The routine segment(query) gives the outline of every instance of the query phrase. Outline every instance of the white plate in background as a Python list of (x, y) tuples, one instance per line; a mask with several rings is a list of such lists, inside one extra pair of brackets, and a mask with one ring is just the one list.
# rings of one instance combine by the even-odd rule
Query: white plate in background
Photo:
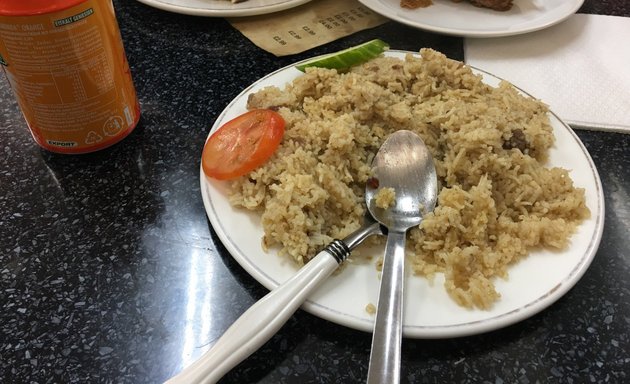
[(443, 34), (470, 37), (493, 37), (515, 35), (534, 31), (546, 28), (563, 21), (579, 9), (584, 0), (514, 0), (512, 9), (504, 12), (483, 8), (476, 7), (466, 2), (455, 2), (451, 0), (433, 0), (433, 5), (425, 8), (407, 9), (400, 7), (400, 0), (358, 0), (364, 5), (374, 11), (388, 18), (413, 27)]
[(167, 11), (176, 13), (199, 16), (218, 17), (234, 17), (260, 15), (279, 11), (295, 7), (308, 2), (312, 0), (247, 0), (233, 5), (230, 0), (137, 0), (140, 2), (153, 7)]

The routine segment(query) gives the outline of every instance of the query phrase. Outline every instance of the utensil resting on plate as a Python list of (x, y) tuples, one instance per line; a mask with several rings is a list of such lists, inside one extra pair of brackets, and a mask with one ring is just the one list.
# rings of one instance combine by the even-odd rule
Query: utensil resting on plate
[[(432, 157), (423, 141), (413, 132), (401, 130), (388, 137), (373, 160), (372, 165), (373, 176), (366, 188), (366, 201), (369, 211), (373, 217), (387, 228), (388, 235), (383, 262), (381, 283), (376, 315), (368, 374), (368, 383), (394, 384), (400, 382), (400, 346), (402, 341), (405, 240), (407, 230), (420, 224), (424, 215), (434, 209), (437, 198), (438, 188), (436, 172)], [(384, 209), (381, 204), (377, 204), (377, 196), (383, 188), (393, 188), (395, 195), (393, 202)]]
[(262, 298), (246, 311), (226, 331), (212, 348), (191, 365), (169, 380), (164, 384), (192, 384), (201, 383), (208, 384), (216, 382), (231, 369), (258, 349), (278, 331), (301, 305), (349, 255), (352, 250), (370, 236), (383, 233), (382, 226), (366, 214), (366, 222), (361, 228), (342, 240), (335, 240), (299, 270), (295, 275)]
[(227, 372), (259, 348), (276, 333), (302, 304), (338, 267), (349, 255), (352, 250), (371, 235), (384, 235), (384, 228), (366, 212), (365, 222), (361, 228), (342, 240), (335, 240), (299, 270), (295, 275), (262, 298), (251, 307), (230, 326), (213, 347), (192, 364), (177, 375), (167, 381), (166, 384), (215, 383)]

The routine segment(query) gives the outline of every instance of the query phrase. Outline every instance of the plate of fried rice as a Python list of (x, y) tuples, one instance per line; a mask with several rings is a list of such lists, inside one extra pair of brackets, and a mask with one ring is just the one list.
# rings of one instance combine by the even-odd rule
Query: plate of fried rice
[[(433, 155), (440, 185), (437, 207), (407, 237), (403, 336), (413, 338), (442, 338), (478, 334), (510, 325), (536, 314), (562, 297), (580, 280), (597, 252), (604, 224), (604, 200), (600, 178), (588, 152), (574, 132), (543, 103), (490, 74), (455, 61), (432, 49), (423, 49), (416, 53), (393, 50), (347, 71), (313, 68), (303, 73), (291, 65), (269, 74), (241, 92), (218, 117), (210, 132), (251, 108), (275, 109), (286, 120), (286, 130), (279, 148), (263, 166), (236, 180), (227, 182), (210, 179), (201, 171), (201, 195), (212, 227), (230, 254), (254, 278), (270, 290), (286, 280), (333, 239), (345, 237), (360, 226), (365, 212), (364, 189), (370, 173), (370, 162), (383, 140), (398, 128), (418, 132)], [(380, 236), (365, 243), (303, 304), (303, 309), (319, 317), (355, 329), (372, 332), (379, 285), (379, 269), (385, 241)]]

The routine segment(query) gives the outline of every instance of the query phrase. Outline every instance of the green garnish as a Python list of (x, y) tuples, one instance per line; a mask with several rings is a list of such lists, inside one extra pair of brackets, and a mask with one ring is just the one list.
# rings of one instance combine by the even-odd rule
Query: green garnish
[(319, 67), (342, 70), (364, 63), (378, 56), (390, 47), (389, 45), (380, 39), (375, 39), (353, 47), (351, 47), (338, 52), (317, 57), (300, 64), (295, 67), (303, 73), (307, 67)]

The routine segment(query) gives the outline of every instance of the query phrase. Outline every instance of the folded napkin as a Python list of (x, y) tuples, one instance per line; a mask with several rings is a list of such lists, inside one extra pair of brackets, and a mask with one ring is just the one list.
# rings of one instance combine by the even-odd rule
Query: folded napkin
[(562, 23), (540, 31), (516, 36), (492, 39), (465, 39), (465, 60), (467, 64), (482, 69), (508, 81), (549, 105), (551, 110), (566, 122), (576, 128), (617, 131), (630, 133), (630, 45), (628, 41), (630, 34), (630, 18), (610, 16), (575, 14)]

